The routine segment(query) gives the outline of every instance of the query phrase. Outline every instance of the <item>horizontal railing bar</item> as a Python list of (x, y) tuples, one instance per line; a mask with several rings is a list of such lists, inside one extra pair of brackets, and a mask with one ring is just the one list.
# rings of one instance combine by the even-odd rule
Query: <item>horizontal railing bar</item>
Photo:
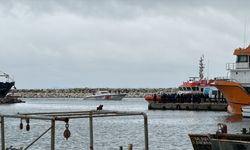
[[(144, 114), (128, 114), (130, 115), (126, 114), (114, 114), (112, 115), (95, 115), (97, 116), (93, 115), (92, 117), (94, 118), (107, 117), (115, 117), (118, 116), (116, 117), (125, 116), (139, 116)], [(61, 117), (57, 117), (56, 120), (64, 121), (66, 119), (64, 118), (72, 119), (87, 118), (89, 118), (89, 116), (73, 116), (69, 117), (65, 116), (59, 116)]]
[(33, 119), (48, 120), (52, 120), (52, 119), (60, 121), (65, 121), (65, 118), (71, 119), (78, 118), (89, 118), (90, 116), (90, 114), (93, 118), (98, 117), (106, 117), (123, 116), (130, 116), (141, 115), (145, 115), (144, 113), (140, 112), (127, 112), (109, 111), (84, 111), (82, 112), (55, 112), (51, 114), (47, 113), (30, 113), (22, 114), (20, 113), (16, 115), (0, 115), (1, 116), (9, 118), (16, 118), (27, 119), (25, 118)]
[(0, 115), (7, 118), (14, 118), (27, 119), (31, 119), (46, 120), (50, 120), (54, 119), (54, 117), (50, 117), (46, 116), (48, 117), (44, 116), (34, 116), (20, 115)]

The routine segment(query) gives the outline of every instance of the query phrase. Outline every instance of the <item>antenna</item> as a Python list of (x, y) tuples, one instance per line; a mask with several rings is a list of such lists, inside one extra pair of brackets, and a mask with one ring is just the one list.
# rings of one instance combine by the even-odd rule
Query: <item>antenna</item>
[(247, 25), (247, 17), (245, 17), (244, 31), (244, 40), (243, 45), (244, 43), (243, 48), (245, 48), (246, 43), (246, 39)]
[(200, 58), (199, 65), (199, 77), (201, 81), (204, 77), (203, 70), (204, 72), (204, 62), (203, 64), (204, 59), (204, 55), (203, 54)]
[(209, 81), (209, 60), (207, 60), (207, 78)]

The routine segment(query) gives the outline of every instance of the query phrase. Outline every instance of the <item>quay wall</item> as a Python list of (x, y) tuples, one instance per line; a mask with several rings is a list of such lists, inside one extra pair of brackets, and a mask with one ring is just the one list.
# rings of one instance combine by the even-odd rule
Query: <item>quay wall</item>
[(155, 103), (151, 102), (153, 103), (149, 103), (148, 108), (150, 110), (184, 110), (188, 111), (188, 110), (205, 111), (226, 111), (227, 109), (227, 103), (223, 102), (217, 103), (210, 102), (196, 103)]
[(153, 94), (157, 93), (155, 94), (168, 93), (175, 92), (178, 90), (175, 88), (71, 88), (67, 89), (13, 89), (11, 92), (16, 94), (20, 96), (22, 98), (83, 98), (84, 96), (92, 94), (99, 90), (106, 90), (111, 92), (112, 93), (127, 93), (126, 97), (129, 98), (142, 98), (146, 95)]

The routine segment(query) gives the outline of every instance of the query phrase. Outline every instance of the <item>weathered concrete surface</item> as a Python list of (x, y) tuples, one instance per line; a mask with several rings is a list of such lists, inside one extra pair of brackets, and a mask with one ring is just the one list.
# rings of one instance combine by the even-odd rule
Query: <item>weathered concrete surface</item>
[(19, 96), (20, 94), (22, 98), (81, 98), (89, 94), (95, 93), (96, 91), (101, 90), (107, 90), (113, 93), (127, 93), (126, 97), (131, 98), (142, 98), (146, 95), (151, 94), (155, 94), (153, 93), (159, 94), (164, 92), (167, 93), (172, 92), (177, 90), (174, 88), (73, 88), (71, 89), (22, 89), (14, 90), (11, 92), (17, 93)]

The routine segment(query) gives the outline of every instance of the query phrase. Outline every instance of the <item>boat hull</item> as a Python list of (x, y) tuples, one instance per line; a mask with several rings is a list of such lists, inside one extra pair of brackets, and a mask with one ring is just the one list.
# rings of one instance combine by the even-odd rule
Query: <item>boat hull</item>
[(242, 114), (241, 107), (244, 106), (249, 105), (250, 103), (250, 96), (246, 90), (241, 86), (241, 84), (236, 82), (223, 80), (217, 80), (214, 82), (214, 86), (220, 90), (223, 94), (223, 95), (226, 99), (228, 103), (228, 111), (233, 114)]
[(8, 93), (13, 86), (14, 86), (15, 82), (0, 82), (0, 98), (4, 98)]
[(232, 140), (216, 139), (211, 139), (212, 150), (250, 150), (250, 142), (248, 141)]
[[(143, 98), (149, 103), (154, 102), (154, 96), (152, 95), (148, 95)], [(156, 101), (159, 102), (161, 101), (161, 97), (159, 95), (156, 97)]]
[(250, 136), (246, 134), (228, 134), (224, 133), (226, 134), (189, 134), (194, 150), (250, 150), (250, 142), (249, 140)]
[(125, 94), (110, 94), (108, 95), (93, 95), (84, 97), (85, 100), (121, 100), (127, 95)]

